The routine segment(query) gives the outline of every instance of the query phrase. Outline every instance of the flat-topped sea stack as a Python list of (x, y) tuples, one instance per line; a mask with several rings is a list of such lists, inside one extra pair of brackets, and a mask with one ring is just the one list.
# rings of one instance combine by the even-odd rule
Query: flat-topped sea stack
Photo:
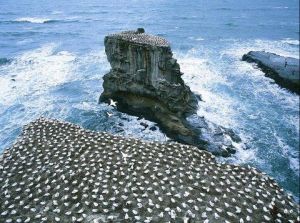
[(217, 163), (211, 154), (198, 148), (177, 143), (167, 143), (149, 142), (86, 130), (73, 124), (41, 118), (27, 125), (24, 129), (22, 134), (13, 146), (5, 151), (0, 157), (0, 222), (89, 222), (93, 223), (102, 222), (228, 222), (299, 222), (299, 206), (276, 183), (273, 179), (253, 168)]
[[(180, 71), (179, 65), (176, 60), (172, 56), (172, 52), (169, 43), (163, 38), (146, 34), (142, 31), (127, 31), (105, 37), (105, 49), (107, 56), (112, 68), (110, 72), (104, 76), (104, 91), (100, 97), (107, 100), (112, 97), (121, 98), (120, 102), (126, 103), (130, 106), (136, 106), (140, 108), (143, 104), (151, 110), (163, 108), (166, 112), (171, 113), (178, 117), (195, 112), (197, 108), (197, 102), (196, 98), (190, 90), (184, 83), (181, 77), (182, 73)], [(143, 102), (138, 102), (142, 100), (146, 100)]]
[[(216, 134), (207, 131), (207, 122), (199, 117), (196, 118), (201, 120), (196, 122), (201, 126), (195, 127), (186, 118), (196, 113), (198, 104), (197, 97), (191, 92), (190, 88), (186, 85), (181, 77), (183, 74), (180, 70), (180, 66), (174, 58), (168, 41), (161, 37), (146, 34), (142, 28), (135, 31), (127, 31), (106, 36), (104, 41), (106, 54), (111, 66), (110, 72), (103, 77), (104, 81), (103, 86), (104, 90), (99, 100), (109, 102), (110, 98), (118, 102), (117, 107), (119, 110), (133, 115), (142, 116), (158, 123), (160, 127), (170, 138), (180, 142), (192, 145), (196, 145), (200, 148), (209, 150), (215, 154), (227, 156), (231, 153), (235, 151), (232, 145), (223, 146), (226, 136), (222, 135), (225, 130), (217, 127)], [(202, 129), (206, 131), (208, 136), (214, 140), (208, 140), (204, 137)]]
[(242, 60), (249, 62), (253, 62), (257, 64), (267, 76), (275, 80), (275, 82), (281, 86), (299, 94), (300, 94), (300, 84), (299, 63), (299, 59), (288, 57), (284, 57), (276, 54), (263, 51), (251, 51), (243, 56)]

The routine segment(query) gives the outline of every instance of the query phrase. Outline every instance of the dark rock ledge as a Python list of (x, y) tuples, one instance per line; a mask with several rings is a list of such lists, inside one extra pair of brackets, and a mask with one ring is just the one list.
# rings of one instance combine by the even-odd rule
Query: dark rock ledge
[(197, 98), (185, 84), (181, 77), (183, 74), (177, 61), (173, 56), (169, 43), (163, 38), (144, 33), (143, 28), (136, 31), (128, 31), (106, 36), (104, 41), (106, 54), (111, 66), (110, 72), (103, 77), (104, 81), (103, 85), (104, 91), (101, 95), (100, 101), (108, 102), (112, 99), (118, 102), (117, 106), (118, 110), (134, 115), (142, 116), (158, 123), (160, 127), (167, 136), (179, 142), (190, 144), (209, 151), (216, 155), (228, 156), (237, 150), (232, 144), (240, 142), (240, 138), (231, 130), (209, 123), (203, 118), (196, 115), (198, 103)]
[(273, 79), (279, 85), (290, 90), (291, 91), (300, 94), (300, 84), (299, 63), (299, 59), (288, 57), (284, 57), (276, 54), (263, 51), (252, 51), (242, 56), (242, 60), (249, 62), (253, 62), (257, 64), (267, 76)]
[(0, 222), (133, 222), (288, 222), (299, 222), (299, 206), (269, 177), (263, 173), (253, 168), (217, 163), (211, 154), (198, 148), (177, 143), (170, 143), (146, 142), (134, 139), (111, 135), (103, 132), (93, 132), (72, 124), (58, 121), (41, 118), (25, 126), (22, 134), (14, 145), (3, 153), (0, 158)]

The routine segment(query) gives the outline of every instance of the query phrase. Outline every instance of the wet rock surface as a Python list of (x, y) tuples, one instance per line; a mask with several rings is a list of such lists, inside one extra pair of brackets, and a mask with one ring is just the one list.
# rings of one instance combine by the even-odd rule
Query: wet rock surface
[(111, 135), (104, 132), (93, 132), (72, 124), (58, 121), (41, 118), (25, 126), (22, 134), (12, 147), (4, 151), (0, 158), (0, 222), (217, 222), (299, 222), (299, 206), (279, 187), (275, 181), (263, 173), (253, 168), (217, 163), (213, 155), (198, 148), (177, 143), (170, 143), (146, 142), (134, 139)]
[[(118, 110), (128, 113), (132, 115), (142, 116), (158, 123), (163, 132), (169, 137), (179, 142), (197, 146), (202, 149), (205, 149), (219, 155), (228, 156), (236, 151), (232, 143), (229, 144), (227, 139), (229, 135), (224, 128), (216, 126), (212, 128), (218, 132), (218, 137), (213, 131), (209, 132), (206, 127), (210, 124), (205, 120), (201, 119), (198, 127), (191, 125), (192, 122), (188, 121), (186, 117), (193, 117), (197, 110), (198, 103), (197, 98), (185, 84), (181, 76), (184, 74), (180, 71), (180, 67), (173, 55), (168, 41), (163, 38), (145, 33), (143, 29), (135, 31), (128, 31), (110, 35), (105, 38), (105, 50), (111, 66), (110, 72), (103, 77), (104, 81), (103, 85), (104, 91), (101, 95), (100, 101), (108, 102), (111, 98), (118, 102), (117, 106)], [(230, 141), (235, 141), (235, 136)], [(221, 134), (219, 129), (223, 129)]]
[(275, 80), (275, 82), (281, 86), (299, 94), (300, 94), (300, 84), (299, 63), (299, 59), (288, 57), (284, 57), (276, 54), (263, 51), (251, 51), (244, 55), (241, 59), (248, 62), (253, 62), (257, 64), (267, 76)]

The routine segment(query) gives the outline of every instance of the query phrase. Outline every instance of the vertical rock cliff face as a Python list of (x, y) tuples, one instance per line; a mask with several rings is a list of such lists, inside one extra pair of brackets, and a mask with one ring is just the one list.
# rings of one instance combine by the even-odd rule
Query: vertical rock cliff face
[(180, 67), (176, 60), (172, 56), (172, 52), (168, 42), (165, 39), (140, 32), (129, 31), (111, 35), (105, 38), (105, 49), (107, 56), (112, 68), (110, 72), (104, 77), (104, 92), (101, 97), (103, 99), (111, 98), (113, 96), (120, 98), (120, 93), (125, 92), (141, 97), (152, 98), (171, 112), (176, 113), (179, 117), (189, 113), (194, 113), (197, 107), (197, 100), (188, 87), (184, 83), (181, 77)]
[(173, 58), (171, 49), (169, 43), (163, 38), (151, 35), (145, 34), (143, 29), (136, 31), (128, 31), (110, 35), (105, 37), (105, 50), (111, 66), (110, 72), (103, 77), (104, 81), (103, 85), (104, 91), (99, 100), (106, 102), (112, 99), (117, 101), (117, 108), (121, 111), (134, 115), (143, 116), (158, 123), (160, 127), (170, 138), (183, 143), (194, 145), (220, 155), (228, 155), (234, 151), (232, 144), (227, 139), (229, 134), (225, 135), (226, 129), (209, 123), (203, 118), (197, 116), (196, 113), (198, 103), (196, 97), (186, 85), (181, 77), (183, 74), (180, 70), (177, 60)]

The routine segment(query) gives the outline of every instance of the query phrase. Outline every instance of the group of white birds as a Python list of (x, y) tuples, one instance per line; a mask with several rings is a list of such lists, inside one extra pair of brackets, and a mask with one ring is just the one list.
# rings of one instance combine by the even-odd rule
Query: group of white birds
[(112, 36), (117, 37), (123, 40), (140, 44), (144, 44), (148, 45), (164, 47), (169, 47), (170, 45), (168, 41), (164, 38), (157, 36), (152, 35), (144, 33), (140, 33), (136, 31), (126, 31), (118, 33), (109, 35)]
[[(117, 102), (112, 99), (109, 99), (110, 103), (109, 101), (109, 106), (114, 107), (112, 108), (116, 108), (117, 104)], [(113, 116), (113, 113), (110, 112), (106, 112), (108, 116), (109, 117)]]
[(98, 133), (84, 129), (73, 124), (41, 118), (25, 127), (21, 136), (12, 147), (4, 151), (0, 159), (0, 222), (153, 222), (233, 222), (299, 222), (299, 206), (269, 177), (253, 168), (217, 163), (213, 155), (194, 147), (176, 143), (145, 142), (135, 139), (111, 135), (104, 132)]

